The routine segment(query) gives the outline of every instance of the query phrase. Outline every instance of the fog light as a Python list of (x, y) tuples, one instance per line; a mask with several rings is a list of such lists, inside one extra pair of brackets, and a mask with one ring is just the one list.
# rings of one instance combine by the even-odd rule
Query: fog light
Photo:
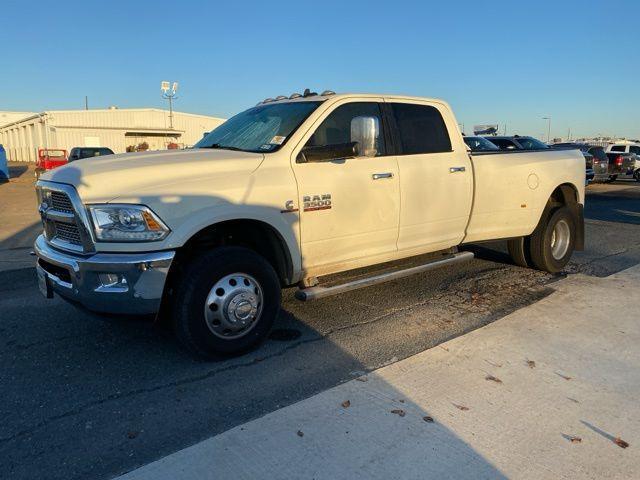
[(114, 273), (101, 273), (98, 275), (101, 286), (106, 287), (113, 287), (126, 286), (126, 279), (122, 276), (118, 274)]

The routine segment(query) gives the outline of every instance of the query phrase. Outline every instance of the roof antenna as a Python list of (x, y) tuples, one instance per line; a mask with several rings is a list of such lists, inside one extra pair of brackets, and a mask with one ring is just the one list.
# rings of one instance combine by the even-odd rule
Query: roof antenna
[(315, 92), (311, 92), (309, 88), (305, 88), (304, 92), (303, 93), (303, 97), (313, 96), (317, 96), (317, 93)]

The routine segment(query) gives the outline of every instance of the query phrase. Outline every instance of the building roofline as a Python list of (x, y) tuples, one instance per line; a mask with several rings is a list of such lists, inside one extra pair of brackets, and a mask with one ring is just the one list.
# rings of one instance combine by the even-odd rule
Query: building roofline
[[(169, 110), (154, 108), (117, 108), (113, 109), (109, 108), (104, 109), (92, 109), (84, 110), (86, 109), (54, 110), (46, 110), (40, 113), (43, 114), (68, 113), (76, 113), (109, 112), (123, 111), (124, 112), (158, 112), (169, 113)], [(173, 113), (182, 115), (200, 117), (212, 119), (225, 120), (224, 118), (192, 113), (173, 110)]]
[[(74, 110), (45, 110), (6, 124), (0, 125), (0, 129), (4, 129), (8, 127), (48, 115), (53, 115), (59, 113), (76, 113), (111, 112), (119, 111), (128, 112), (161, 112), (169, 114), (169, 110), (154, 108), (124, 108), (110, 109), (92, 109), (86, 110), (82, 109)], [(175, 111), (174, 109), (173, 114), (177, 114), (191, 117), (206, 118), (204, 119), (225, 121), (225, 118), (209, 116), (200, 114), (196, 114), (185, 112)]]

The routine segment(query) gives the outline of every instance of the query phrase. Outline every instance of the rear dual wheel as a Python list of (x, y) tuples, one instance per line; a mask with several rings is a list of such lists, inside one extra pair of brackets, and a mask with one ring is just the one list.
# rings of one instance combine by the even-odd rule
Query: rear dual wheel
[(564, 206), (557, 209), (546, 215), (530, 236), (509, 240), (508, 245), (509, 252), (515, 264), (524, 267), (528, 266), (552, 273), (558, 273), (567, 265), (575, 248), (576, 228), (575, 219), (568, 207)]

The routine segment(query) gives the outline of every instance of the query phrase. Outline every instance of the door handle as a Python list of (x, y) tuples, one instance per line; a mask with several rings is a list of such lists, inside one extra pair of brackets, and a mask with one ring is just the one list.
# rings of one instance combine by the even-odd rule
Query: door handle
[(450, 167), (449, 170), (450, 173), (465, 172), (466, 170), (467, 169), (463, 166), (459, 167)]
[(391, 178), (393, 177), (393, 173), (389, 172), (385, 173), (376, 173), (372, 174), (372, 179), (375, 180)]

